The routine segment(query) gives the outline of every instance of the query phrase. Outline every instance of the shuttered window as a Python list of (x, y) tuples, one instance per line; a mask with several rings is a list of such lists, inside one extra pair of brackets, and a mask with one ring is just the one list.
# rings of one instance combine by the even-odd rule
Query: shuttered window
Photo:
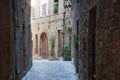
[(45, 3), (43, 4), (42, 5), (42, 16), (45, 16), (47, 13), (47, 4)]

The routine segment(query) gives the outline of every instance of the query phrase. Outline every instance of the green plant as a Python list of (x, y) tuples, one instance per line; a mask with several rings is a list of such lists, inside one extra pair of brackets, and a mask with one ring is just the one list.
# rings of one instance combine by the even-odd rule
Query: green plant
[(53, 6), (55, 10), (56, 9), (58, 8), (58, 2), (54, 2)]
[(20, 31), (19, 30), (19, 25), (17, 23), (15, 26), (16, 32)]
[(78, 44), (78, 39), (79, 38), (75, 37), (74, 38), (72, 41), (73, 44), (76, 45)]
[(64, 31), (70, 32), (71, 30), (71, 28), (69, 24), (66, 24), (64, 28)]
[(68, 45), (69, 46), (65, 46), (62, 50), (63, 59), (66, 60), (71, 60), (70, 50), (70, 46)]
[(53, 35), (50, 39), (51, 44), (50, 55), (53, 56), (54, 56), (55, 52), (54, 53), (55, 43), (55, 37)]

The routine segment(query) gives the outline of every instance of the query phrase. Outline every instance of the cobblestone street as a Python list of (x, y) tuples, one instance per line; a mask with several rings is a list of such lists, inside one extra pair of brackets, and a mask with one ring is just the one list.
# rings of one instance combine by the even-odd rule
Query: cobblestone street
[(72, 62), (70, 61), (55, 61), (41, 60), (34, 60), (33, 62), (33, 66), (29, 72), (27, 74), (22, 80), (77, 80), (77, 77), (75, 73), (75, 68)]

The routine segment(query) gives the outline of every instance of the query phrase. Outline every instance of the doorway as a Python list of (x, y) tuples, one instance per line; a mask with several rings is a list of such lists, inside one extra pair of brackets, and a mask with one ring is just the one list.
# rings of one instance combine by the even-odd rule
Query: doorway
[(39, 53), (38, 52), (38, 35), (36, 33), (35, 38), (35, 54)]
[(46, 33), (42, 33), (40, 39), (40, 45), (41, 43), (40, 48), (40, 52), (41, 56), (43, 59), (47, 59), (48, 57), (48, 38)]
[(79, 59), (79, 54), (78, 56), (79, 50), (79, 46), (78, 42), (79, 38), (79, 19), (77, 22), (77, 37), (76, 35), (77, 43), (75, 44), (76, 50), (76, 73), (79, 73), (79, 61), (78, 63)]
[(62, 55), (62, 31), (60, 30), (58, 30), (58, 57), (61, 57)]
[(97, 80), (95, 79), (96, 75), (96, 30), (95, 32), (96, 26), (96, 6), (92, 8), (89, 12), (89, 21), (88, 34), (88, 71), (89, 69), (88, 73), (90, 73), (88, 75), (88, 79), (91, 80)]

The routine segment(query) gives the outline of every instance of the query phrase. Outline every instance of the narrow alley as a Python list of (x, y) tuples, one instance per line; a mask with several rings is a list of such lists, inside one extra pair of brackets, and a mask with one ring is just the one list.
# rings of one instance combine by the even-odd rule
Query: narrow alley
[(0, 80), (120, 80), (120, 0), (0, 0)]
[(46, 60), (42, 59), (44, 60), (33, 60), (33, 66), (29, 72), (27, 74), (22, 80), (77, 80), (77, 78), (74, 65), (73, 64), (71, 61), (52, 61)]

